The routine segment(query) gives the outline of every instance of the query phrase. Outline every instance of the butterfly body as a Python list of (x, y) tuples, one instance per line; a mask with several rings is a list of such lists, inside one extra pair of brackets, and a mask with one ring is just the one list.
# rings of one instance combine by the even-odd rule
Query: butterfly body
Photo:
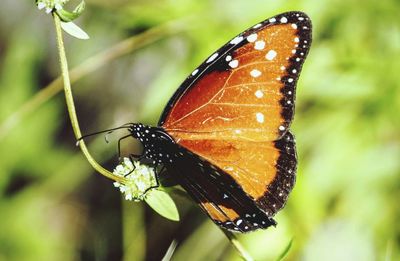
[(143, 146), (143, 150), (141, 158), (150, 160), (153, 165), (159, 164), (168, 165), (173, 163), (174, 156), (176, 153), (176, 144), (173, 138), (166, 132), (161, 127), (157, 127), (147, 126), (140, 123), (132, 123), (128, 125), (128, 129), (132, 137), (140, 141)]
[(134, 123), (130, 128), (133, 137), (141, 141), (145, 147), (143, 157), (152, 160), (154, 164), (162, 164), (175, 179), (191, 196), (216, 224), (232, 231), (247, 232), (277, 224), (272, 218), (285, 204), (295, 182), (297, 159), (294, 137), (289, 130), (294, 113), (296, 83), (311, 43), (311, 21), (303, 12), (288, 12), (276, 16), (257, 24), (234, 38), (214, 53), (188, 76), (169, 101), (162, 114), (157, 127), (150, 127)]

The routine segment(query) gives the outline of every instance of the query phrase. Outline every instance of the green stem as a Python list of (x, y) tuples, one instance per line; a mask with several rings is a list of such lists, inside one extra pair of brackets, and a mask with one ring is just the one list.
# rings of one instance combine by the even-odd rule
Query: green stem
[(242, 245), (238, 240), (235, 235), (231, 232), (221, 228), (221, 229), (226, 236), (239, 253), (244, 260), (248, 261), (252, 261), (254, 260), (251, 256)]
[[(69, 115), (76, 140), (83, 136), (82, 135), (80, 130), (79, 123), (77, 118), (71, 87), (67, 60), (63, 40), (61, 28), (61, 22), (59, 17), (55, 14), (53, 14), (54, 21), (56, 30), (57, 42), (61, 69), (64, 86), (64, 91)], [(116, 176), (111, 173), (98, 164), (90, 154), (85, 144), (84, 140), (79, 140), (79, 146), (87, 160), (91, 164), (94, 169), (104, 176), (116, 181), (120, 182), (124, 182), (123, 178)]]

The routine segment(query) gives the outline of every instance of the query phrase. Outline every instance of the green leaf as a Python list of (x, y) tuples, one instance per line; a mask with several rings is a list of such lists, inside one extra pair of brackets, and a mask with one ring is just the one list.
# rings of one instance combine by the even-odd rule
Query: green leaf
[(164, 191), (155, 189), (153, 189), (146, 193), (145, 201), (152, 209), (162, 216), (168, 219), (175, 221), (179, 221), (179, 214), (176, 206), (169, 194)]
[(75, 38), (86, 40), (90, 38), (86, 32), (85, 32), (78, 26), (72, 22), (61, 22), (61, 26), (64, 31), (72, 36), (77, 37)]
[(83, 12), (85, 8), (85, 3), (83, 0), (74, 10), (73, 12), (70, 12), (64, 9), (56, 10), (57, 15), (58, 15), (63, 22), (70, 22), (74, 20), (80, 16)]
[(80, 4), (74, 9), (73, 13), (78, 14), (78, 15), (82, 14), (86, 6), (84, 1), (82, 0)]
[(292, 238), (284, 250), (279, 256), (276, 261), (282, 261), (286, 256), (290, 250), (292, 246), (293, 240), (293, 238)]
[(70, 12), (64, 9), (60, 9), (62, 10), (56, 10), (57, 15), (60, 17), (61, 21), (66, 22), (70, 22), (74, 20), (79, 17), (80, 14), (75, 14), (77, 13)]

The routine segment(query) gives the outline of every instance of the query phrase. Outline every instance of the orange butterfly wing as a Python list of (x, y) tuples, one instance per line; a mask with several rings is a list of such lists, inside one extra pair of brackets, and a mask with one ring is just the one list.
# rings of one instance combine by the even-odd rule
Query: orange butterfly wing
[[(311, 22), (305, 14), (300, 12), (290, 12), (276, 16), (256, 25), (233, 39), (210, 57), (188, 77), (172, 98), (162, 116), (159, 123), (175, 140), (179, 145), (201, 157), (237, 183), (247, 196), (262, 212), (271, 218), (285, 203), (288, 195), (294, 184), (297, 160), (294, 139), (288, 130), (293, 117), (295, 97), (295, 86), (303, 63), (311, 43)], [(229, 222), (236, 219), (242, 215), (238, 205), (228, 207), (218, 203), (217, 196), (205, 195), (208, 200), (198, 200), (205, 211), (216, 221)], [(206, 191), (211, 185), (207, 183), (200, 185), (202, 177), (194, 174), (187, 182), (186, 186), (196, 183)]]

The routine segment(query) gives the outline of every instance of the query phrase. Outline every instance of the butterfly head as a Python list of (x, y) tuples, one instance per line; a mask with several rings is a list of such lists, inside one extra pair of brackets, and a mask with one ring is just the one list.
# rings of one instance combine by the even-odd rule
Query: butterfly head
[(173, 138), (165, 132), (162, 128), (158, 127), (153, 127), (141, 124), (142, 123), (132, 123), (128, 129), (130, 132), (132, 137), (138, 140), (142, 143), (143, 147), (143, 158), (151, 159), (154, 164), (159, 164), (172, 163), (172, 159), (171, 150), (172, 146), (175, 142)]
[(145, 141), (149, 140), (149, 138), (147, 134), (149, 134), (151, 127), (149, 126), (144, 125), (140, 123), (132, 123), (127, 126), (129, 126), (128, 129), (131, 134), (132, 137), (138, 140), (142, 143), (146, 142)]

